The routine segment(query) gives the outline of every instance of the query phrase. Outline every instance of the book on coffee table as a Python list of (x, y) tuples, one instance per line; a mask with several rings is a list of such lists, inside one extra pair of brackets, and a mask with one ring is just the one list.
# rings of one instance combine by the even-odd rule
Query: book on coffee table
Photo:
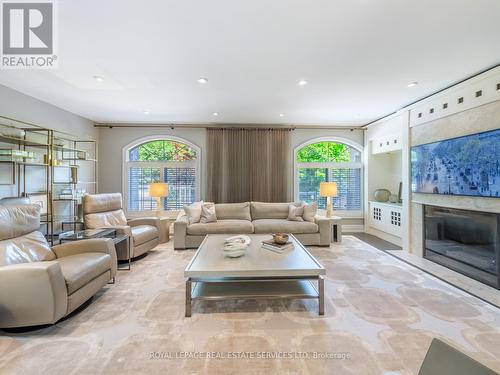
[(285, 251), (293, 249), (294, 247), (293, 242), (289, 241), (284, 244), (278, 244), (276, 243), (272, 240), (264, 240), (266, 241), (262, 241), (262, 247), (265, 249), (277, 252), (278, 253), (282, 253)]

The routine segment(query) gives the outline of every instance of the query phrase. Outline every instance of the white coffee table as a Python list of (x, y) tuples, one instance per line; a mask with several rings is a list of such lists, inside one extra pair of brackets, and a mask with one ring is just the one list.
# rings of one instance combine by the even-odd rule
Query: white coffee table
[(326, 273), (325, 269), (294, 236), (290, 234), (290, 238), (295, 248), (280, 254), (261, 248), (261, 241), (271, 239), (271, 235), (249, 235), (252, 241), (244, 256), (237, 258), (225, 258), (222, 248), (224, 241), (230, 235), (207, 235), (190, 262), (184, 272), (186, 279), (186, 300), (185, 317), (191, 317), (192, 300), (260, 299), (304, 299), (311, 298), (318, 299), (319, 315), (324, 315), (324, 281), (323, 277)]

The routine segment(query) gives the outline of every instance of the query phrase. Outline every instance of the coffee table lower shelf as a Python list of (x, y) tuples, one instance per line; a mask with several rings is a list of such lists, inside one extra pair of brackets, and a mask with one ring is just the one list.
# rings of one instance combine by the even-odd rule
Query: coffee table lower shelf
[(246, 299), (318, 299), (318, 309), (319, 315), (324, 315), (324, 280), (322, 276), (315, 278), (305, 278), (251, 279), (232, 278), (220, 279), (202, 279), (188, 278), (186, 281), (186, 306), (185, 317), (191, 317), (191, 311), (192, 301), (199, 300), (223, 300)]

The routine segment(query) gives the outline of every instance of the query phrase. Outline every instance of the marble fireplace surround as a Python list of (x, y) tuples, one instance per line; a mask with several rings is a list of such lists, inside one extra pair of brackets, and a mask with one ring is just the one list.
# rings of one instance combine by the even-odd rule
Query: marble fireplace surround
[[(427, 143), (463, 136), (500, 128), (500, 100), (476, 108), (410, 128), (410, 141), (412, 146)], [(500, 198), (488, 198), (461, 196), (453, 196), (412, 193), (411, 200), (409, 221), (410, 235), (410, 253), (423, 257), (423, 205), (431, 205), (443, 207), (486, 212), (500, 213)]]

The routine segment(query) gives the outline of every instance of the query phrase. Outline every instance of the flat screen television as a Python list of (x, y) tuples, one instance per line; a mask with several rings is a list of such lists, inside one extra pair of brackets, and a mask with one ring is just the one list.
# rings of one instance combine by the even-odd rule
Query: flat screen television
[(475, 196), (500, 198), (500, 129), (416, 146), (411, 147), (411, 161), (412, 191), (416, 193)]

